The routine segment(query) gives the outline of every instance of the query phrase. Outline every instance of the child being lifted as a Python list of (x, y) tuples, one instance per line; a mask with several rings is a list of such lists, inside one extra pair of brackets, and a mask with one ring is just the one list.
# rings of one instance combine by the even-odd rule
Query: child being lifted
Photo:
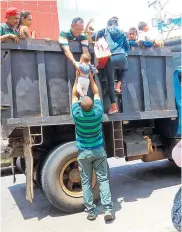
[(78, 79), (77, 90), (78, 94), (79, 92), (80, 97), (83, 97), (87, 95), (88, 90), (90, 82), (89, 76), (91, 72), (95, 74), (99, 72), (98, 71), (91, 63), (91, 57), (89, 53), (83, 53), (80, 58), (80, 62), (78, 62), (79, 72), (78, 70), (76, 74)]

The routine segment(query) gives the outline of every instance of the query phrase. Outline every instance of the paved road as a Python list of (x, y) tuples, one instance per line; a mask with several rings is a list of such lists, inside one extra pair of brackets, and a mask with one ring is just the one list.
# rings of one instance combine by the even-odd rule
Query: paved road
[(181, 171), (168, 161), (162, 161), (150, 163), (131, 162), (127, 163), (121, 159), (109, 159), (111, 184), (116, 215), (115, 221), (109, 224), (104, 223), (101, 207), (99, 206), (100, 214), (96, 221), (90, 222), (86, 220), (84, 213), (68, 215), (59, 211), (49, 204), (39, 189), (35, 189), (35, 199), (33, 205), (25, 200), (25, 175), (17, 175), (17, 182), (14, 186), (12, 183), (12, 176), (7, 176), (1, 177), (2, 209), (2, 232), (120, 232), (175, 232), (171, 222), (170, 213), (174, 196), (178, 189), (180, 184)]

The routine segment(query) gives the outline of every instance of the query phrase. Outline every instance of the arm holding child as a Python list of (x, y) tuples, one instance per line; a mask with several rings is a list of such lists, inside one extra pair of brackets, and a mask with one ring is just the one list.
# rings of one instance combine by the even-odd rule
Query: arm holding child
[(78, 101), (78, 95), (77, 88), (78, 80), (79, 72), (76, 72), (76, 77), (74, 85), (72, 91), (72, 104), (79, 102)]
[(100, 99), (99, 90), (94, 80), (94, 77), (92, 76), (94, 76), (92, 72), (90, 75), (90, 83), (92, 91), (94, 96), (94, 100), (98, 99), (99, 101)]

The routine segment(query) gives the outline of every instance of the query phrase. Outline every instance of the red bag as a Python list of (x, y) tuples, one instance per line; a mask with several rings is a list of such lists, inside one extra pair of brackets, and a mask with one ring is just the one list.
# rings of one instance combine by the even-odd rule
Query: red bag
[[(96, 67), (100, 68), (104, 68), (104, 67), (111, 55), (111, 53), (107, 42), (105, 38), (104, 37), (100, 38), (97, 41), (97, 35), (96, 33), (95, 41), (96, 41), (94, 46), (94, 50), (96, 58)], [(105, 32), (106, 34), (106, 31)]]
[(95, 65), (97, 69), (103, 69), (105, 66), (107, 62), (110, 57), (102, 57), (104, 58), (99, 58), (101, 59), (96, 58), (96, 64)]

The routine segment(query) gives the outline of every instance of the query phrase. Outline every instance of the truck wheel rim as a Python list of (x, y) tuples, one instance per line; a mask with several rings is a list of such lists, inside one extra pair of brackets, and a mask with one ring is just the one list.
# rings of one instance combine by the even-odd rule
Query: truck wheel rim
[[(72, 159), (66, 162), (62, 169), (60, 173), (60, 185), (66, 194), (72, 197), (78, 197), (78, 198), (83, 196), (82, 188), (81, 184), (81, 180), (79, 171), (78, 167), (77, 158), (72, 158)], [(93, 173), (92, 182), (92, 186), (93, 188), (96, 184), (96, 177), (95, 173)]]

